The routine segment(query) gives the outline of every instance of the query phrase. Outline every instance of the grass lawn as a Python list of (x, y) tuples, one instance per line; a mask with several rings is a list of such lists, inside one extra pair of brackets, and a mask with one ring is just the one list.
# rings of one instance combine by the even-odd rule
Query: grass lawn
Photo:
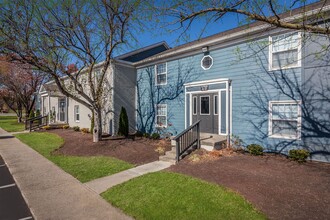
[(24, 123), (18, 123), (17, 121), (17, 117), (15, 116), (0, 116), (0, 127), (8, 132), (13, 132), (24, 131), (25, 125)]
[(51, 152), (60, 147), (64, 142), (62, 138), (55, 134), (49, 133), (28, 133), (24, 134), (20, 134), (14, 135), (24, 143), (28, 145), (35, 150), (60, 167), (65, 171), (69, 173), (76, 178), (82, 182), (87, 182), (91, 180), (113, 174), (133, 167), (133, 165), (121, 160), (115, 159), (117, 158), (99, 156), (89, 157), (72, 156), (54, 155), (53, 156)]
[(115, 206), (120, 208), (126, 213), (137, 219), (221, 219), (266, 219), (266, 217), (258, 211), (248, 202), (241, 196), (236, 193), (214, 184), (209, 183), (198, 179), (180, 174), (168, 172), (158, 172), (141, 176), (122, 184), (116, 186), (103, 193), (102, 197)]

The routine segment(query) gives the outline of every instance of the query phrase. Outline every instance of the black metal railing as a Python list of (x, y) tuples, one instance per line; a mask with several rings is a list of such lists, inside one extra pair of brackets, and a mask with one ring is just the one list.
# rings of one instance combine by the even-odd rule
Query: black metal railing
[(25, 130), (29, 130), (31, 133), (31, 131), (37, 129), (35, 128), (40, 128), (44, 126), (48, 125), (48, 115), (44, 116), (39, 116), (27, 119), (26, 118), (25, 125)]
[(191, 147), (196, 145), (198, 150), (200, 147), (200, 120), (199, 120), (186, 129), (175, 137), (174, 139), (176, 142), (176, 160), (178, 163), (180, 159), (183, 154)]

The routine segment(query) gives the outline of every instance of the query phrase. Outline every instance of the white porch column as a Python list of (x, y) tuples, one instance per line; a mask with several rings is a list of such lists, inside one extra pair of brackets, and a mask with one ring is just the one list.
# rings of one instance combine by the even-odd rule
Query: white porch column
[(50, 105), (51, 107), (50, 102), (50, 93), (48, 93), (48, 111), (49, 123), (51, 119), (50, 110), (51, 112), (51, 108)]

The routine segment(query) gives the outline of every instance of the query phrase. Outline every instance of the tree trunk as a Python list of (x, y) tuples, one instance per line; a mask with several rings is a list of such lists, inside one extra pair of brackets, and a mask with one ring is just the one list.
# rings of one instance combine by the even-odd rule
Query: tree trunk
[(94, 121), (93, 138), (93, 142), (97, 142), (101, 140), (102, 140), (102, 121), (101, 110), (97, 109), (98, 110), (94, 110)]
[(22, 123), (22, 109), (18, 109), (16, 113), (17, 117), (17, 119), (18, 123)]

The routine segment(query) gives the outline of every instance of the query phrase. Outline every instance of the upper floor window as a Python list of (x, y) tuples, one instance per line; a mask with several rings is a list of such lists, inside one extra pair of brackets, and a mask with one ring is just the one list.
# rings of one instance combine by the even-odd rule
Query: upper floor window
[(203, 57), (201, 61), (201, 67), (205, 70), (207, 70), (211, 68), (213, 64), (213, 58), (209, 55), (207, 55)]
[(286, 34), (270, 37), (270, 41), (271, 43), (269, 47), (269, 70), (285, 69), (286, 68), (297, 67), (301, 66), (301, 57), (300, 53), (301, 49), (300, 34), (298, 33), (290, 33)]
[(293, 101), (276, 101), (270, 102), (269, 111), (270, 111), (269, 120), (269, 135), (273, 137), (299, 139), (301, 130), (301, 122), (300, 111), (301, 113), (299, 102)]
[(167, 83), (167, 63), (161, 63), (163, 64), (159, 64), (155, 65), (156, 77), (156, 85), (166, 85)]

